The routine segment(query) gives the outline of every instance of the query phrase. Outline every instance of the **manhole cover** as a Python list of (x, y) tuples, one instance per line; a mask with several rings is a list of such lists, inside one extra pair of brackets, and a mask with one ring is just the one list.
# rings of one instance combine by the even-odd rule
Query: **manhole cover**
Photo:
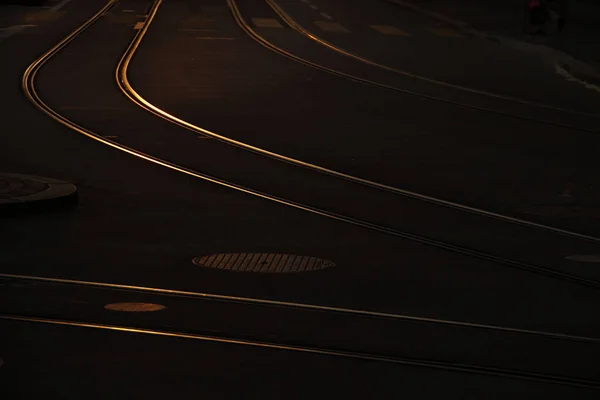
[(198, 257), (192, 259), (194, 264), (205, 267), (234, 271), (269, 273), (294, 273), (318, 270), (336, 266), (333, 262), (314, 257), (284, 254), (262, 253), (222, 253)]
[(45, 183), (10, 177), (2, 177), (0, 180), (0, 198), (22, 197), (41, 192), (47, 190), (49, 186)]
[(600, 263), (600, 255), (594, 254), (591, 254), (587, 255), (572, 255), (564, 258), (568, 260), (575, 261), (589, 263)]
[(150, 312), (162, 310), (166, 308), (166, 307), (158, 304), (137, 302), (123, 302), (119, 303), (112, 303), (105, 306), (105, 308), (112, 311), (133, 312)]

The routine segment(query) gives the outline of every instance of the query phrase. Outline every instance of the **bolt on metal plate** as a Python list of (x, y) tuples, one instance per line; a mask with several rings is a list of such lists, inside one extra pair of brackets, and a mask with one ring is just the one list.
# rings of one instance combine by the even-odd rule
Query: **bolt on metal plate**
[(193, 263), (199, 266), (231, 271), (246, 272), (269, 273), (295, 273), (319, 270), (336, 266), (333, 262), (315, 257), (272, 253), (220, 253), (193, 258)]

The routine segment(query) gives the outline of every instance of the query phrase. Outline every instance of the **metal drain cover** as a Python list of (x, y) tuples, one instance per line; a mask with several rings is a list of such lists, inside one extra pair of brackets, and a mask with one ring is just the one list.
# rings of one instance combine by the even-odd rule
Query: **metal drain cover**
[(105, 308), (112, 311), (131, 312), (150, 312), (159, 311), (165, 309), (166, 307), (162, 305), (150, 303), (132, 302), (119, 302), (121, 303), (116, 303), (106, 304)]
[(193, 259), (194, 264), (204, 267), (234, 271), (269, 273), (294, 273), (318, 270), (336, 266), (333, 262), (314, 257), (284, 254), (266, 253), (221, 253), (198, 257)]

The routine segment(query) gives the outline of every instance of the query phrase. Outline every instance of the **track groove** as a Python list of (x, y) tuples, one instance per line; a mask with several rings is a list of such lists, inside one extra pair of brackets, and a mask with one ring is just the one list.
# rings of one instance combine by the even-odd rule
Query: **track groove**
[(292, 302), (254, 298), (208, 293), (149, 287), (90, 281), (11, 274), (0, 273), (0, 278), (8, 280), (19, 280), (62, 285), (68, 285), (144, 293), (161, 295), (173, 297), (181, 297), (199, 300), (239, 303), (260, 306), (268, 306), (329, 313), (336, 314), (344, 314), (377, 319), (384, 319), (446, 326), (507, 333), (508, 334), (537, 336), (551, 339), (600, 344), (600, 338), (580, 336), (551, 332), (516, 328), (459, 321), (402, 314), (387, 313), (374, 311)]
[(14, 321), (104, 330), (126, 333), (142, 334), (219, 343), (242, 346), (246, 346), (323, 356), (393, 364), (407, 366), (458, 372), (530, 381), (596, 390), (600, 390), (600, 382), (572, 377), (507, 369), (487, 367), (482, 365), (454, 363), (431, 360), (394, 357), (384, 355), (354, 352), (341, 349), (311, 347), (292, 344), (242, 339), (220, 335), (210, 335), (150, 329), (76, 321), (44, 318), (43, 317), (0, 314), (0, 319)]
[[(190, 176), (223, 186), (240, 192), (324, 217), (346, 223), (373, 231), (435, 247), (444, 250), (468, 256), (573, 283), (597, 290), (600, 289), (600, 282), (590, 279), (544, 267), (521, 262), (433, 239), (364, 221), (348, 216), (317, 208), (266, 193), (261, 192), (196, 171), (118, 143), (79, 125), (60, 114), (42, 100), (35, 88), (35, 77), (40, 68), (49, 60), (95, 22), (109, 9), (115, 4), (113, 0), (91, 19), (82, 25), (60, 42), (45, 53), (28, 67), (23, 76), (22, 83), (23, 89), (27, 97), (36, 107), (56, 121), (69, 128), (89, 138), (139, 158)], [(125, 53), (123, 59), (125, 64), (130, 60), (134, 52), (154, 18), (163, 0), (156, 0), (148, 16), (144, 27), (138, 31)]]

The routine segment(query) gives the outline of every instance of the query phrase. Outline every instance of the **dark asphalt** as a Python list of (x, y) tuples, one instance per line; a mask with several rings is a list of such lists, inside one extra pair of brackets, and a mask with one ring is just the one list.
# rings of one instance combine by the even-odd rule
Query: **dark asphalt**
[[(582, 399), (593, 398), (594, 393), (583, 390), (568, 390), (552, 385), (527, 384), (517, 381), (482, 378), (474, 379), (459, 373), (442, 372), (365, 362), (350, 362), (346, 360), (223, 344), (218, 344), (122, 333), (109, 333), (90, 330), (81, 331), (59, 327), (40, 326), (33, 330), (20, 323), (2, 323), (3, 331), (26, 333), (7, 336), (14, 343), (9, 355), (14, 355), (14, 362), (6, 363), (5, 368), (11, 367), (4, 377), (20, 383), (21, 389), (15, 394), (21, 398), (42, 395), (66, 399), (86, 397), (94, 399), (115, 398), (162, 398), (166, 397), (191, 398), (211, 395), (218, 398), (282, 398), (303, 399), (309, 397), (323, 398), (340, 395), (347, 398), (382, 397), (406, 395), (433, 398), (443, 396), (451, 398), (479, 398), (483, 396), (492, 399), (519, 398), (546, 398), (550, 392), (559, 398), (574, 396)], [(64, 371), (69, 373), (52, 376), (49, 371)]]
[[(286, 155), (363, 177), (420, 192), (571, 228), (593, 232), (595, 224), (589, 223), (597, 196), (597, 188), (583, 177), (597, 171), (595, 151), (598, 135), (502, 117), (347, 82), (299, 65), (258, 46), (238, 31), (239, 40), (223, 43), (196, 39), (185, 31), (177, 31), (176, 27), (185, 28), (174, 15), (169, 20), (170, 10), (166, 8), (158, 16), (155, 26), (166, 28), (150, 31), (133, 64), (132, 83), (140, 93), (166, 110), (207, 129)], [(269, 35), (293, 39), (292, 52), (313, 50), (328, 62), (343, 63), (346, 71), (365, 75), (365, 66), (352, 62), (294, 34), (289, 30)], [(171, 57), (157, 58), (155, 54), (168, 52), (179, 43), (186, 47), (190, 41), (193, 50), (208, 56), (196, 58), (188, 52), (174, 51)], [(216, 21), (205, 25), (225, 36), (236, 31), (233, 21), (226, 19), (218, 25)], [(185, 89), (175, 83), (186, 68), (195, 68)], [(159, 74), (166, 77), (173, 74), (171, 89), (153, 78)], [(228, 117), (229, 108), (238, 109), (243, 122)], [(216, 72), (205, 66), (217, 62), (227, 65)], [(242, 93), (224, 100), (217, 98), (237, 89)], [(256, 52), (256, 62), (246, 56), (248, 47)], [(544, 112), (541, 117), (554, 118), (556, 112)], [(571, 198), (560, 196), (566, 192), (577, 198), (573, 205)], [(423, 89), (422, 84), (413, 82), (411, 88)], [(241, 56), (232, 56), (230, 49), (235, 49)], [(589, 126), (598, 127), (596, 119)]]
[[(382, 0), (368, 2), (364, 0), (349, 0), (342, 3), (332, 0), (310, 0), (316, 11), (299, 1), (291, 0), (280, 0), (276, 2), (299, 23), (315, 34), (352, 52), (386, 65), (417, 75), (471, 88), (562, 107), (597, 113), (599, 102), (597, 93), (568, 82), (556, 73), (553, 66), (538, 56), (511, 48), (499, 43), (466, 34), (440, 22), (417, 14), (409, 10), (398, 10), (398, 6)], [(321, 11), (352, 32), (351, 34), (319, 30), (313, 21), (326, 21)], [(410, 36), (383, 35), (370, 26), (380, 25), (397, 27)]]
[[(20, 77), (30, 63), (106, 3), (97, 1), (67, 3), (60, 13), (0, 42), (0, 79), (3, 119), (0, 137), (0, 171), (51, 176), (78, 185), (79, 205), (74, 209), (1, 218), (2, 273), (88, 280), (338, 306), (600, 338), (597, 314), (598, 288), (366, 229), (282, 205), (161, 167), (86, 138), (42, 114), (21, 94)], [(260, 46), (238, 27), (224, 0), (171, 0), (161, 6), (129, 69), (131, 84), (142, 96), (175, 116), (216, 133), (295, 158), (397, 187), (598, 236), (597, 134), (480, 111), (360, 84), (304, 66)], [(0, 347), (0, 387), (15, 400), (41, 394), (62, 398), (155, 398), (166, 397), (269, 398), (418, 396), (425, 398), (592, 398), (597, 392), (560, 385), (198, 341), (2, 320)], [(116, 142), (213, 177), (337, 214), (513, 261), (600, 282), (597, 265), (567, 261), (566, 255), (599, 253), (596, 243), (477, 216), (347, 182), (202, 137), (148, 113), (126, 98), (117, 87), (114, 70), (153, 2), (144, 0), (124, 0), (42, 67), (35, 85), (44, 102), (72, 121)], [(0, 282), (0, 313), (266, 341), (598, 380), (598, 344), (489, 331), (209, 301), (110, 290), (9, 280)], [(352, 31), (343, 38), (324, 31), (319, 36), (381, 63), (458, 84), (586, 111), (597, 110), (598, 95), (569, 84), (530, 58), (468, 38), (410, 36), (403, 45), (412, 50), (392, 52), (398, 37), (373, 34), (364, 26), (382, 24), (427, 31), (431, 23), (379, 2), (310, 2)], [(253, 25), (253, 18), (275, 18), (284, 28), (253, 28), (266, 39), (289, 52), (352, 75), (469, 104), (482, 100), (486, 107), (507, 107), (519, 115), (597, 130), (597, 119), (509, 104), (403, 77), (345, 58), (294, 32), (261, 0), (240, 3), (243, 18)], [(191, 263), (194, 256), (228, 252), (266, 252), (308, 255), (334, 261), (336, 268), (297, 274), (236, 273), (202, 268)], [(142, 314), (108, 312), (103, 305), (123, 300), (166, 304), (167, 310)], [(300, 1), (280, 3), (301, 25), (313, 23), (315, 10)], [(505, 67), (517, 61), (524, 76), (512, 81)], [(23, 25), (22, 14), (14, 13), (9, 24)], [(481, 69), (475, 54), (494, 62)], [(552, 89), (539, 99), (540, 87)]]

